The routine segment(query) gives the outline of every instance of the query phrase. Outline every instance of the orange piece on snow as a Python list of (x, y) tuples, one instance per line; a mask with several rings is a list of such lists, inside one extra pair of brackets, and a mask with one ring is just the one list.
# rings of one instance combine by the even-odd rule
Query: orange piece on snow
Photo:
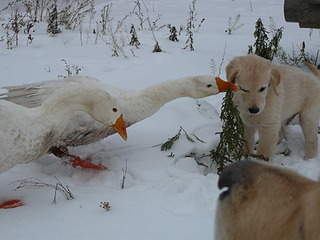
[(24, 205), (24, 202), (23, 201), (14, 199), (15, 200), (11, 200), (1, 203), (0, 205), (0, 209), (5, 209), (16, 208)]
[(85, 168), (101, 170), (106, 170), (109, 169), (105, 166), (100, 164), (99, 165), (89, 162), (91, 161), (85, 160), (80, 159), (82, 158), (76, 157), (74, 159), (70, 160), (72, 166), (74, 167), (78, 167)]

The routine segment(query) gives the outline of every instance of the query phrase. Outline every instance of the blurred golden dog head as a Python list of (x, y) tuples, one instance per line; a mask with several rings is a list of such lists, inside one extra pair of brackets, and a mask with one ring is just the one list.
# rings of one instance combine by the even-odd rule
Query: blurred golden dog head
[(320, 239), (320, 183), (308, 179), (292, 171), (258, 162), (257, 161), (239, 161), (225, 169), (219, 178), (218, 187), (224, 190), (219, 197), (216, 215), (216, 235), (215, 240), (305, 240), (313, 240)]

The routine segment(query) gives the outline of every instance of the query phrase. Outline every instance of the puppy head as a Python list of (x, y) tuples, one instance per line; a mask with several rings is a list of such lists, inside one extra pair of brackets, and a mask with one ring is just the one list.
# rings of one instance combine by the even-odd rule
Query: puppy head
[(319, 210), (320, 188), (319, 183), (308, 179), (292, 171), (257, 161), (253, 161), (244, 160), (235, 163), (227, 167), (220, 176), (218, 183), (219, 188), (227, 188), (227, 190), (221, 193), (218, 202), (216, 214), (216, 239), (247, 239), (273, 240), (314, 239), (319, 239), (320, 232), (319, 227)]
[(274, 90), (277, 95), (277, 87), (280, 83), (280, 79), (279, 75), (276, 70), (272, 69), (271, 61), (255, 55), (249, 55), (245, 56), (236, 57), (227, 65), (226, 70), (227, 76), (227, 80), (238, 85), (240, 90), (235, 95), (237, 96), (239, 104), (239, 108), (241, 112), (246, 113), (250, 115), (257, 115), (261, 113), (264, 109), (266, 104), (266, 100), (267, 94), (270, 89)]

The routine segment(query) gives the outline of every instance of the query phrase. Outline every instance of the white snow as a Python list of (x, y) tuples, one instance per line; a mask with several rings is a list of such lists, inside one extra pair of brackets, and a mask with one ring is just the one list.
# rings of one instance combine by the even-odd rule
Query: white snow
[[(0, 174), (0, 200), (19, 198), (24, 200), (26, 205), (19, 208), (0, 211), (0, 225), (1, 239), (29, 240), (77, 239), (148, 240), (166, 239), (183, 240), (193, 239), (212, 240), (215, 203), (219, 193), (216, 185), (218, 177), (215, 173), (204, 175), (204, 168), (197, 165), (193, 159), (185, 156), (191, 152), (207, 152), (217, 145), (219, 137), (213, 133), (220, 131), (219, 112), (223, 94), (198, 100), (184, 98), (168, 103), (158, 112), (151, 117), (140, 122), (128, 129), (128, 141), (124, 142), (117, 134), (96, 143), (71, 149), (71, 153), (86, 157), (91, 157), (96, 162), (105, 164), (111, 170), (107, 171), (98, 171), (72, 168), (54, 156), (48, 155), (29, 164), (20, 165)], [(46, 33), (46, 25), (40, 24), (36, 27), (33, 43), (26, 47), (26, 37), (22, 35), (19, 48), (7, 50), (4, 42), (0, 42), (0, 65), (1, 79), (0, 86), (12, 85), (56, 79), (58, 75), (65, 75), (62, 59), (82, 67), (81, 74), (91, 76), (121, 88), (130, 89), (141, 89), (162, 81), (191, 75), (211, 73), (210, 62), (212, 57), (219, 66), (225, 47), (226, 54), (223, 68), (234, 56), (247, 54), (248, 45), (253, 44), (253, 33), (255, 22), (259, 16), (267, 27), (270, 23), (269, 16), (273, 18), (278, 27), (284, 26), (284, 35), (280, 45), (289, 51), (305, 40), (307, 51), (320, 48), (320, 37), (319, 30), (314, 30), (310, 38), (308, 29), (300, 29), (297, 24), (285, 22), (283, 15), (283, 1), (273, 0), (264, 1), (258, 0), (197, 0), (198, 19), (206, 18), (199, 32), (195, 34), (195, 52), (183, 50), (185, 35), (179, 36), (180, 41), (176, 43), (167, 40), (169, 30), (165, 28), (155, 33), (164, 52), (160, 53), (151, 53), (154, 44), (150, 31), (136, 31), (142, 44), (141, 49), (134, 49), (135, 57), (130, 53), (129, 48), (124, 49), (129, 58), (111, 57), (111, 49), (101, 39), (94, 45), (94, 37), (91, 33), (87, 42), (88, 23), (84, 25), (84, 45), (81, 47), (79, 31), (64, 31), (56, 37), (49, 37)], [(320, 172), (320, 158), (304, 161), (303, 136), (299, 125), (289, 126), (289, 146), (293, 153), (288, 157), (277, 155), (273, 160), (276, 164), (285, 166), (313, 179), (318, 179)], [(160, 25), (170, 23), (177, 26), (186, 23), (189, 1), (181, 0), (149, 0), (150, 15), (154, 17), (161, 12)], [(75, 196), (75, 200), (67, 200), (58, 192), (56, 205), (52, 204), (55, 189), (45, 188), (25, 188), (14, 191), (18, 180), (33, 177), (49, 183), (56, 183), (55, 176), (64, 184), (69, 186)], [(158, 145), (174, 135), (181, 125), (190, 133), (194, 133), (207, 143), (191, 143), (183, 138), (168, 152), (161, 152)], [(133, 8), (133, 1), (125, 0), (114, 0), (112, 14), (115, 21), (119, 20)], [(241, 15), (240, 22), (245, 25), (229, 36), (225, 31), (229, 17), (235, 18), (237, 14)], [(127, 160), (128, 167), (125, 189), (121, 189), (122, 171)], [(110, 202), (111, 210), (107, 211), (98, 206), (103, 201)], [(106, 1), (98, 0), (96, 9), (101, 9)], [(135, 21), (133, 17), (126, 22), (127, 28)], [(175, 158), (168, 157), (171, 151), (175, 154)], [(2, 1), (0, 7), (2, 8), (6, 1)], [(130, 35), (124, 34), (126, 40)], [(220, 76), (225, 77), (224, 70)]]

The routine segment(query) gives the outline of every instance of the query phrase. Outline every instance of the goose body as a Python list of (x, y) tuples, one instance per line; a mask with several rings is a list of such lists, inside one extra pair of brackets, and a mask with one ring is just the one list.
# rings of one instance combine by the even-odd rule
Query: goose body
[(87, 86), (80, 86), (72, 87), (70, 86), (66, 88), (57, 90), (38, 106), (30, 109), (4, 100), (0, 100), (0, 173), (20, 163), (27, 163), (38, 158), (47, 152), (53, 146), (60, 142), (65, 130), (73, 116), (80, 112), (86, 114), (97, 121), (102, 125), (111, 126), (120, 118), (121, 114), (119, 111), (115, 112), (112, 110), (117, 107), (116, 103), (110, 95), (99, 89)]
[[(39, 109), (27, 109), (18, 105), (4, 101), (0, 101), (0, 115), (2, 119), (0, 121), (0, 129), (1, 133), (0, 140), (0, 172), (7, 170), (17, 164), (31, 161), (41, 156), (41, 153), (45, 153), (48, 149), (46, 145), (53, 141), (50, 130), (46, 132), (46, 127), (51, 126), (48, 122), (44, 120), (40, 113)], [(42, 120), (43, 124), (39, 124)]]
[[(216, 94), (227, 89), (221, 90), (217, 85), (212, 76), (198, 76), (182, 78), (174, 80), (169, 80), (152, 86), (139, 91), (129, 91), (117, 88), (107, 84), (100, 82), (95, 78), (79, 76), (74, 76), (60, 80), (48, 81), (17, 86), (4, 87), (8, 92), (0, 96), (4, 99), (29, 108), (37, 107), (55, 92), (62, 88), (72, 85), (88, 85), (95, 84), (101, 89), (109, 93), (112, 97), (116, 99), (120, 109), (123, 114), (127, 127), (152, 115), (160, 109), (165, 104), (177, 98), (184, 97), (201, 98)], [(60, 137), (57, 146), (74, 146), (88, 144), (102, 139), (110, 135), (115, 133), (114, 129), (105, 126), (98, 122), (93, 120), (88, 114), (80, 113), (67, 124), (66, 130)], [(232, 83), (226, 83), (228, 87)]]

